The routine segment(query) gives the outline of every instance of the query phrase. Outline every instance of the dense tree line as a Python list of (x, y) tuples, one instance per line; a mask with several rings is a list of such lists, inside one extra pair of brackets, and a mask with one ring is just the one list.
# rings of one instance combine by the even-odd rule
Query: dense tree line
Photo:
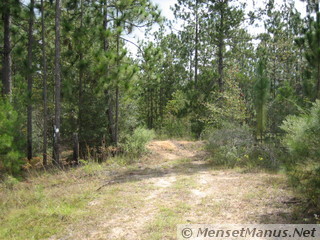
[[(131, 32), (133, 28), (148, 27), (152, 24), (161, 20), (158, 9), (148, 1), (43, 1), (31, 1), (27, 3), (23, 1), (5, 1), (1, 3), (2, 22), (1, 26), (2, 58), (1, 64), (2, 76), (2, 100), (11, 105), (21, 120), (19, 127), (16, 131), (19, 136), (17, 140), (25, 147), (20, 148), (21, 156), (26, 155), (28, 161), (43, 151), (43, 163), (47, 165), (47, 157), (53, 153), (53, 163), (61, 164), (60, 154), (64, 147), (71, 141), (72, 133), (78, 132), (80, 136), (80, 144), (82, 150), (89, 146), (93, 147), (100, 144), (103, 136), (107, 137), (107, 143), (117, 145), (119, 141), (119, 133), (123, 123), (121, 108), (125, 108), (121, 102), (125, 99), (132, 79), (136, 74), (138, 67), (128, 55), (124, 45), (126, 34)], [(4, 154), (9, 154), (10, 148)]]

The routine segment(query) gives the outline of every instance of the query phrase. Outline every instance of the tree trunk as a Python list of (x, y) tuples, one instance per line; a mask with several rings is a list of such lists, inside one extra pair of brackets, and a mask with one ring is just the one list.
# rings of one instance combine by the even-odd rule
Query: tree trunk
[(153, 127), (154, 117), (154, 104), (153, 95), (154, 91), (155, 90), (151, 89), (150, 94), (150, 111), (151, 115), (149, 116), (151, 116), (150, 121), (150, 129), (154, 128)]
[(34, 0), (30, 0), (30, 9), (28, 37), (28, 48), (27, 69), (27, 73), (28, 93), (28, 97), (27, 118), (27, 160), (31, 160), (33, 156), (32, 147), (32, 97), (33, 75), (32, 71), (33, 53), (32, 55), (33, 47), (33, 36), (34, 14)]
[[(83, 77), (84, 74), (83, 71), (82, 63), (83, 59), (83, 55), (81, 47), (80, 49), (79, 56), (79, 60), (81, 64), (81, 65), (79, 65), (79, 83), (78, 102), (78, 133), (79, 133), (78, 137), (80, 140), (80, 148), (84, 150), (85, 146), (82, 135), (83, 133), (83, 128), (82, 130), (83, 122)], [(80, 29), (84, 28), (83, 27), (83, 0), (81, 0), (80, 3)], [(83, 157), (83, 151), (81, 151), (81, 157)], [(80, 40), (77, 44), (81, 45), (81, 44)]]
[(151, 129), (151, 96), (150, 91), (151, 90), (147, 89), (147, 123), (148, 129)]
[(197, 88), (198, 82), (198, 52), (199, 36), (199, 24), (198, 7), (198, 0), (196, 0), (196, 20), (195, 25), (196, 23), (195, 36), (195, 69), (194, 84), (195, 88)]
[(319, 98), (320, 90), (320, 64), (318, 61), (317, 68), (317, 84), (316, 91), (315, 100)]
[(276, 95), (276, 58), (274, 58), (274, 68), (273, 75), (274, 73), (273, 82), (273, 90), (272, 88), (273, 99), (275, 99)]
[[(119, 127), (119, 91), (118, 80), (117, 78), (116, 89), (116, 97), (115, 102), (116, 106), (115, 112), (116, 110), (115, 121), (115, 143), (116, 147), (118, 145)], [(119, 68), (120, 64), (120, 58), (119, 60), (120, 54), (120, 36), (118, 33), (117, 38), (117, 45), (116, 43), (117, 51), (117, 68)], [(118, 8), (116, 13), (117, 21), (119, 21), (119, 12)], [(118, 24), (118, 28), (120, 26), (119, 22)]]
[[(108, 107), (107, 114), (109, 126), (109, 134), (111, 137), (113, 143), (116, 143), (117, 139), (116, 138), (115, 129), (114, 118), (113, 103), (114, 105), (112, 96), (111, 91), (107, 90), (105, 93), (107, 99), (107, 103)], [(104, 17), (103, 26), (106, 31), (108, 27), (107, 10), (107, 4), (105, 1), (104, 13)], [(106, 51), (107, 51), (109, 47), (109, 44), (108, 39), (104, 38), (103, 47), (105, 52)]]
[(193, 80), (193, 75), (192, 71), (193, 65), (192, 67), (193, 59), (193, 54), (192, 54), (193, 52), (191, 48), (189, 51), (189, 78), (191, 83)]
[(75, 165), (78, 165), (79, 163), (79, 146), (78, 133), (74, 133), (73, 136), (73, 161)]
[(115, 144), (117, 147), (118, 143), (119, 129), (119, 88), (120, 87), (116, 86), (116, 111), (115, 126)]
[[(318, 56), (317, 62), (318, 60), (317, 65), (317, 81), (316, 90), (315, 99), (319, 98), (320, 90), (320, 64), (319, 53), (317, 53), (317, 58)], [(316, 10), (317, 17), (316, 18), (317, 23), (318, 27), (320, 23), (319, 6), (319, 3), (320, 5), (319, 1), (315, 6), (316, 7), (315, 11)], [(320, 46), (320, 39), (319, 35), (317, 36), (318, 40), (317, 44), (318, 50)]]
[(223, 54), (224, 46), (224, 29), (223, 31), (224, 25), (224, 11), (225, 10), (221, 9), (220, 14), (220, 22), (219, 31), (218, 52), (218, 76), (219, 74), (218, 81), (220, 91), (223, 91), (223, 78), (224, 58)]
[(219, 41), (218, 49), (219, 47), (218, 52), (218, 72), (219, 76), (218, 81), (220, 91), (224, 90), (223, 89), (223, 59), (224, 61), (223, 56), (223, 42), (222, 42), (223, 40), (222, 39), (220, 43)]
[(60, 59), (61, 55), (60, 42), (60, 29), (61, 7), (61, 0), (56, 0), (55, 26), (55, 68), (54, 72), (55, 76), (55, 126), (54, 131), (55, 129), (54, 151), (54, 163), (57, 165), (61, 165), (60, 158), (60, 128), (61, 106), (61, 101), (60, 97), (61, 89), (61, 72)]
[(8, 0), (5, 0), (3, 12), (2, 16), (3, 20), (4, 30), (4, 41), (3, 56), (2, 71), (3, 95), (6, 95), (11, 96), (12, 92), (12, 88), (11, 69), (11, 48), (10, 27), (11, 23), (10, 12), (10, 5)]
[(46, 54), (45, 33), (45, 29), (44, 8), (44, 0), (41, 0), (41, 20), (42, 30), (41, 34), (42, 44), (42, 55), (43, 75), (43, 106), (44, 110), (43, 117), (43, 165), (46, 166), (47, 164), (47, 121), (48, 117), (47, 104), (47, 71)]
[[(164, 92), (164, 88), (162, 87), (160, 87), (159, 98), (160, 98), (159, 101), (159, 112), (161, 125), (163, 121), (164, 103), (164, 99), (165, 97), (163, 93)], [(163, 79), (159, 80), (162, 81), (162, 80)]]
[(108, 106), (107, 114), (109, 125), (109, 133), (112, 139), (112, 142), (114, 143), (116, 142), (115, 129), (114, 118), (113, 103), (114, 105), (112, 98), (112, 93), (111, 95), (110, 91), (106, 91), (107, 100)]

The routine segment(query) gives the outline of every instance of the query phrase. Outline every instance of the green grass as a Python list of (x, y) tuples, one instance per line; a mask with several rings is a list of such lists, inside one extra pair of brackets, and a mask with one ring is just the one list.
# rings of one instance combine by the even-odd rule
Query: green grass
[(174, 182), (173, 187), (174, 189), (182, 191), (180, 190), (183, 190), (185, 192), (189, 192), (190, 189), (198, 187), (193, 177), (191, 176), (182, 176)]
[(83, 184), (82, 180), (75, 178), (75, 171), (64, 172), (49, 174), (37, 174), (37, 176), (30, 176), (27, 181), (18, 183), (15, 182), (13, 186), (8, 187), (6, 181), (0, 185), (0, 220), (1, 224), (0, 233), (0, 239), (44, 239), (64, 230), (70, 222), (75, 222), (83, 216), (89, 213), (85, 209), (86, 205), (97, 195), (91, 190), (96, 183)]
[[(172, 199), (172, 206), (168, 206), (158, 205), (158, 214), (154, 216), (153, 221), (146, 227), (147, 237), (143, 239), (154, 240), (158, 240), (163, 239), (170, 240), (176, 239), (176, 225), (186, 223), (186, 220), (184, 220), (184, 215), (188, 214), (192, 209), (192, 207), (182, 199), (188, 198), (190, 193), (190, 189), (191, 189), (197, 186), (195, 181), (192, 176), (182, 176), (175, 181), (171, 187), (172, 190), (176, 197)], [(182, 162), (186, 162), (183, 159)], [(189, 162), (189, 160), (186, 161)]]
[(172, 160), (170, 164), (172, 164), (172, 166), (177, 166), (186, 164), (190, 164), (192, 161), (192, 159), (188, 158), (182, 158), (178, 159), (173, 161)]
[(268, 186), (272, 186), (272, 188), (276, 189), (285, 188), (283, 187), (287, 186), (287, 180), (286, 176), (282, 173), (279, 173), (273, 177), (271, 176), (266, 177), (264, 181), (264, 185), (265, 184)]
[(102, 171), (103, 169), (102, 165), (94, 162), (90, 162), (86, 163), (83, 167), (83, 171), (87, 174), (91, 175), (95, 175), (97, 173)]
[(191, 206), (190, 206), (183, 202), (178, 202), (174, 207), (170, 208), (171, 207), (160, 206), (158, 215), (156, 215), (154, 219), (149, 225), (147, 228), (147, 232), (149, 233), (146, 239), (150, 240), (171, 239), (176, 239), (176, 225), (184, 223), (183, 217), (185, 213), (191, 210)]
[[(212, 196), (207, 196), (202, 199), (201, 202), (200, 207), (197, 209), (194, 210), (199, 212), (199, 214), (210, 215), (216, 215), (220, 214), (223, 209), (228, 207), (228, 205), (224, 202), (214, 200), (214, 198), (217, 196), (210, 195)], [(203, 206), (206, 206), (204, 209)]]
[[(50, 193), (40, 186), (32, 190), (22, 190), (12, 193), (7, 193), (8, 195), (5, 199), (1, 199), (2, 224), (0, 232), (0, 239), (43, 239), (51, 236), (59, 231), (63, 230), (68, 223), (76, 221), (81, 215), (85, 214), (85, 211), (80, 210), (92, 199), (92, 195), (87, 192), (71, 194), (70, 195), (58, 196), (55, 198), (49, 197)], [(9, 204), (8, 201), (12, 201)]]
[[(102, 214), (102, 210), (108, 218), (120, 210), (130, 209), (136, 207), (143, 207), (143, 200), (138, 193), (139, 184), (135, 182), (124, 182), (123, 184), (109, 185), (103, 187), (100, 191), (96, 191), (103, 183), (107, 176), (105, 172), (109, 170), (120, 170), (122, 163), (118, 157), (113, 165), (100, 164), (93, 162), (89, 162), (80, 167), (63, 171), (53, 169), (47, 172), (31, 171), (25, 181), (20, 182), (15, 178), (7, 176), (2, 183), (0, 181), (0, 220), (1, 224), (0, 233), (0, 240), (15, 239), (15, 240), (36, 239), (46, 239), (52, 236), (60, 237), (64, 235), (68, 227), (75, 225), (84, 226), (90, 223), (89, 221)], [(128, 166), (128, 169), (135, 168)]]

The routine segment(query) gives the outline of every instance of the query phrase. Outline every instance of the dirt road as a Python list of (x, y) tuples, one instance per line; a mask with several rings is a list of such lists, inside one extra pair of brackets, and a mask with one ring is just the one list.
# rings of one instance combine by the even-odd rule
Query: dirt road
[(262, 172), (256, 173), (246, 173), (241, 170), (220, 170), (216, 169), (206, 161), (206, 155), (202, 142), (174, 141), (153, 141), (149, 146), (150, 153), (145, 156), (137, 163), (130, 167), (117, 172), (104, 172), (100, 186), (96, 189), (97, 197), (86, 206), (92, 213), (89, 218), (82, 219), (68, 228), (67, 232), (63, 233), (63, 237), (54, 237), (50, 239), (118, 239), (135, 240), (176, 239), (176, 225), (180, 223), (208, 224), (231, 223), (289, 223), (292, 218), (292, 207), (290, 200), (293, 196), (286, 184), (285, 176), (278, 174), (271, 174)]

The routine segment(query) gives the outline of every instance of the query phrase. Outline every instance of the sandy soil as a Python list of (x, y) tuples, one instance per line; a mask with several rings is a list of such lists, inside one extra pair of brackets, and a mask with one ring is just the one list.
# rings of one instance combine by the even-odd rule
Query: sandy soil
[[(81, 220), (69, 227), (67, 233), (62, 233), (63, 237), (54, 236), (50, 239), (125, 239), (129, 240), (150, 239), (175, 239), (175, 226), (169, 229), (173, 233), (167, 234), (161, 232), (161, 224), (166, 224), (166, 221), (177, 223), (192, 223), (196, 224), (205, 223), (209, 224), (230, 223), (292, 223), (292, 207), (289, 203), (293, 196), (290, 190), (287, 186), (285, 177), (280, 174), (271, 174), (262, 172), (256, 173), (245, 173), (239, 170), (217, 170), (206, 161), (206, 153), (203, 149), (203, 142), (175, 141), (169, 140), (167, 141), (152, 141), (148, 147), (150, 152), (131, 168), (111, 174), (107, 172), (101, 182), (101, 186), (93, 191), (98, 191), (97, 199), (89, 203), (87, 207), (92, 212), (92, 216)], [(163, 211), (170, 212), (172, 210), (173, 214), (163, 215)]]

